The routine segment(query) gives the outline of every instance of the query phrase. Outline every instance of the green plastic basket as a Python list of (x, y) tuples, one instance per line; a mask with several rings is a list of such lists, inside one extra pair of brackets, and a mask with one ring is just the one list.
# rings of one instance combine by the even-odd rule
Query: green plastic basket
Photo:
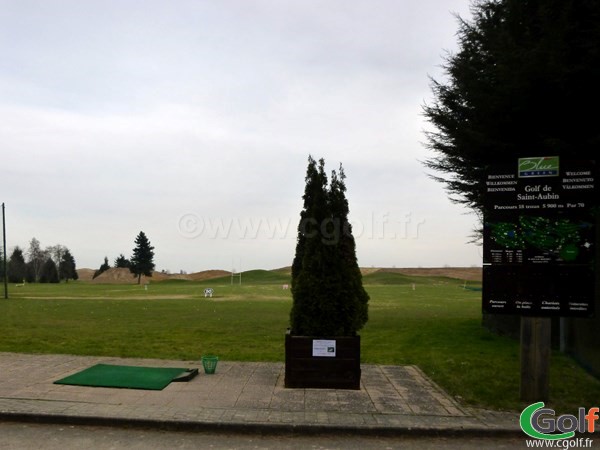
[(214, 374), (217, 364), (218, 360), (217, 356), (210, 355), (206, 355), (201, 357), (202, 364), (205, 372), (207, 374)]

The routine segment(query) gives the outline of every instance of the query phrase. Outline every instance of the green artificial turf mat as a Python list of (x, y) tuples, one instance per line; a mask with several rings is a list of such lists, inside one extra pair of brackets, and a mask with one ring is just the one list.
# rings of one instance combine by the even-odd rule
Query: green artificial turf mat
[(84, 370), (56, 381), (53, 384), (59, 384), (85, 386), (123, 388), (154, 390), (162, 390), (173, 381), (181, 381), (190, 379), (198, 373), (197, 369), (175, 368), (159, 368), (102, 364), (98, 364)]

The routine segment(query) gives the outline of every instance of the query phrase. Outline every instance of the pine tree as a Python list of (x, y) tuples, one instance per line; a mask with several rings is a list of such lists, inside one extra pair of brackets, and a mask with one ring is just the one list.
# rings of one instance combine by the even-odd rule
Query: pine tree
[(315, 227), (317, 221), (314, 216), (315, 202), (325, 202), (327, 179), (324, 169), (324, 160), (319, 160), (319, 165), (317, 168), (317, 163), (310, 155), (305, 182), (305, 191), (303, 196), (304, 204), (303, 209), (300, 214), (300, 218), (295, 256), (292, 265), (292, 287), (301, 270), (303, 261), (306, 243), (306, 235), (311, 235), (316, 232)]
[(355, 245), (348, 219), (348, 205), (345, 195), (344, 172), (340, 167), (340, 177), (334, 170), (329, 190), (322, 158), (318, 164), (309, 156), (304, 197), (304, 207), (300, 215), (296, 253), (292, 267), (292, 284), (293, 304), (290, 317), (292, 335), (328, 336), (353, 336), (368, 321), (367, 308), (368, 296), (362, 286), (362, 281), (355, 254)]
[(62, 258), (59, 265), (59, 270), (60, 278), (65, 280), (67, 283), (70, 279), (77, 280), (78, 278), (78, 274), (76, 270), (76, 264), (74, 258), (68, 249), (65, 249), (64, 253), (62, 254)]
[(150, 245), (150, 242), (142, 230), (135, 239), (136, 246), (133, 250), (133, 255), (130, 260), (130, 266), (129, 268), (132, 273), (138, 277), (138, 284), (141, 284), (141, 275), (149, 276), (151, 277), (155, 267), (154, 260), (154, 247)]
[(130, 265), (130, 261), (122, 254), (121, 254), (115, 259), (114, 266), (116, 268), (129, 268)]
[(25, 281), (27, 274), (27, 268), (24, 256), (23, 251), (20, 247), (16, 246), (13, 251), (9, 259), (8, 264), (8, 281), (12, 283), (22, 283)]
[(327, 256), (322, 241), (321, 226), (328, 217), (327, 190), (327, 177), (324, 170), (324, 160), (320, 159), (318, 167), (316, 161), (310, 156), (305, 180), (304, 207), (300, 215), (296, 253), (292, 267), (292, 292), (294, 301), (291, 312), (291, 328), (293, 333), (297, 335), (305, 335), (324, 334), (316, 331), (323, 330), (323, 319), (322, 309), (328, 300), (322, 281), (327, 275)]
[(48, 257), (42, 266), (40, 273), (39, 282), (42, 283), (59, 283), (59, 277), (57, 267), (55, 263), (52, 258)]
[(336, 246), (335, 245), (337, 271), (340, 275), (339, 298), (347, 307), (340, 306), (342, 312), (348, 316), (339, 321), (345, 325), (344, 334), (348, 334), (363, 327), (368, 320), (368, 303), (369, 297), (362, 284), (362, 277), (356, 256), (356, 246), (348, 216), (349, 212), (349, 206), (346, 197), (345, 174), (341, 163), (338, 174), (333, 170), (330, 184), (329, 199), (334, 226)]

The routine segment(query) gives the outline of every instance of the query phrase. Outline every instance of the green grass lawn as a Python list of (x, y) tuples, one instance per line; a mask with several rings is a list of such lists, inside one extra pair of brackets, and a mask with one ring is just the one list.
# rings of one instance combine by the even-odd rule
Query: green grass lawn
[[(230, 277), (202, 282), (168, 281), (151, 283), (147, 290), (137, 285), (102, 285), (80, 282), (64, 284), (31, 284), (18, 288), (10, 285), (10, 300), (0, 300), (0, 351), (198, 360), (202, 354), (217, 354), (223, 360), (254, 361), (284, 361), (284, 334), (287, 327), (291, 305), (291, 292), (280, 287), (289, 280), (285, 273), (253, 271), (242, 274), (242, 285), (230, 285)], [(362, 332), (362, 363), (387, 364), (415, 364), (451, 394), (472, 405), (502, 409), (522, 410), (525, 405), (519, 401), (519, 342), (493, 335), (481, 327), (481, 292), (463, 289), (461, 281), (444, 278), (410, 277), (399, 274), (375, 274), (364, 276), (365, 286), (371, 297), (368, 323)], [(558, 411), (574, 414), (579, 406), (595, 406), (600, 395), (600, 381), (590, 376), (565, 355), (556, 352), (552, 354), (551, 375), (551, 405)], [(215, 288), (215, 298), (204, 299), (203, 290), (208, 286)]]

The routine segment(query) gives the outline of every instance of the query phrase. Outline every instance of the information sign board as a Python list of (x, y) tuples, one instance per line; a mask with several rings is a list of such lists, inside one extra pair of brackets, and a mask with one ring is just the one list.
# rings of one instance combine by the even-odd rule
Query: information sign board
[(596, 221), (593, 207), (596, 203), (597, 194), (595, 161), (570, 161), (555, 156), (545, 157), (519, 158), (514, 164), (499, 167), (487, 175), (486, 183), (483, 237), (484, 248), (483, 261), (483, 310), (487, 312), (542, 316), (589, 316), (593, 313), (594, 277), (594, 258), (596, 242)]
[(312, 356), (329, 357), (336, 357), (336, 340), (319, 340), (315, 339), (313, 342)]

